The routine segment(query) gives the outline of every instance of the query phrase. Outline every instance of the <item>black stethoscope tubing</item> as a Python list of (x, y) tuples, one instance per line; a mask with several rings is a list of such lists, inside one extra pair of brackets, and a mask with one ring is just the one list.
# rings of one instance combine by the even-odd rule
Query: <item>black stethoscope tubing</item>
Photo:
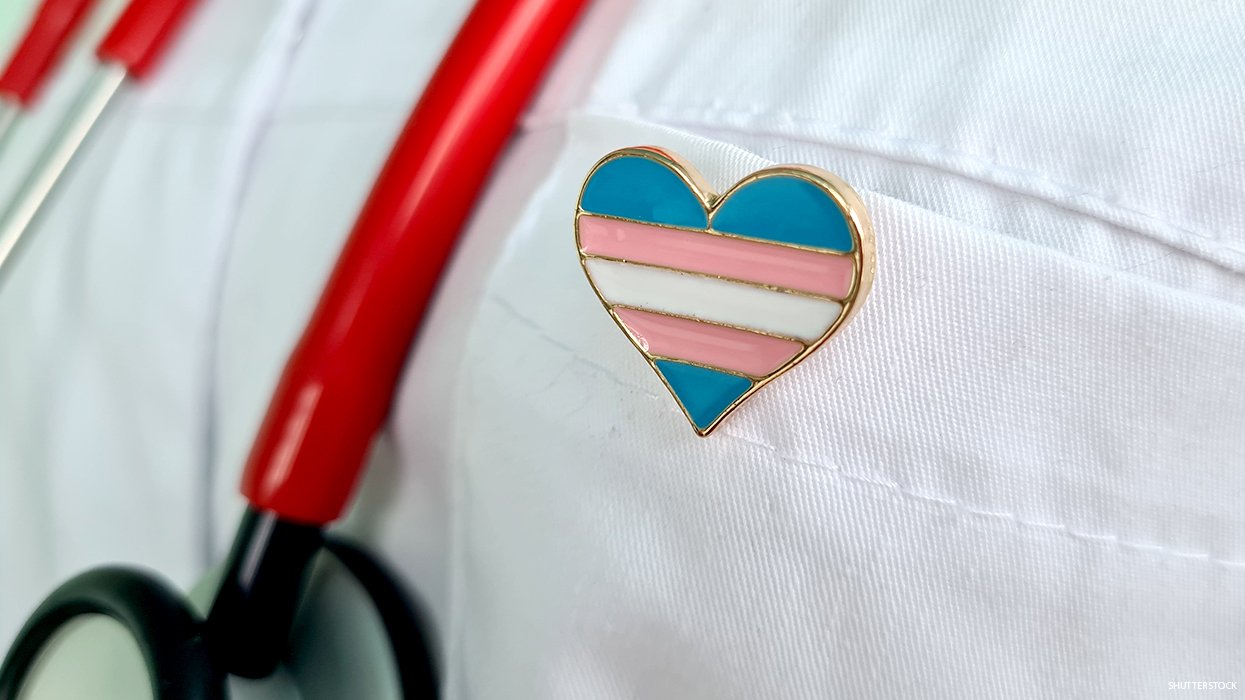
[[(43, 650), (59, 630), (78, 616), (100, 614), (115, 620), (134, 637), (143, 656), (154, 697), (163, 700), (222, 700), (228, 696), (220, 651), (210, 648), (205, 626), (179, 593), (152, 574), (125, 567), (100, 567), (70, 579), (49, 595), (23, 626), (0, 669), (0, 700), (16, 700)], [(438, 680), (425, 620), (394, 576), (364, 550), (336, 536), (323, 537), (318, 553), (331, 555), (363, 588), (382, 622), (403, 698), (438, 698)]]

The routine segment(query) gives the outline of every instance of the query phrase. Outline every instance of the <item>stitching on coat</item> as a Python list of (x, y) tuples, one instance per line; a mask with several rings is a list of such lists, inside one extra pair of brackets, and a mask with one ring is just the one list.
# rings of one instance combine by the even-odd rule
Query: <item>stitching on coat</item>
[[(730, 120), (753, 122), (760, 118), (783, 125), (796, 126), (806, 124), (818, 127), (832, 136), (785, 132), (775, 128), (751, 130), (747, 133), (855, 150), (884, 158), (923, 165), (1029, 196), (1133, 231), (1237, 271), (1245, 271), (1245, 247), (1221, 240), (1221, 235), (1171, 215), (1144, 211), (1122, 202), (1119, 194), (1102, 192), (1060, 181), (1042, 173), (1006, 165), (988, 157), (874, 129), (841, 127), (827, 122), (779, 111), (729, 109), (714, 107), (658, 107), (643, 109), (635, 102), (624, 102), (606, 106), (593, 105), (586, 108), (586, 114), (616, 117), (629, 117), (665, 124), (725, 130), (742, 130), (743, 126)], [(532, 114), (524, 123), (527, 128), (565, 120), (567, 113)], [(974, 166), (960, 169), (945, 161), (949, 158)], [(1147, 227), (1136, 219), (1154, 222)]]
[[(893, 481), (848, 473), (836, 465), (808, 461), (783, 453), (777, 446), (728, 432), (721, 425), (714, 439), (725, 438), (768, 451), (784, 463), (833, 473), (850, 482), (894, 492), (906, 500), (938, 506), (980, 520), (1009, 522), (1019, 527), (1063, 535), (1084, 543), (1115, 547), (1126, 552), (1155, 554), (1181, 560), (1203, 561), (1224, 569), (1245, 571), (1245, 561), (1212, 557), (1209, 553), (1179, 550), (1165, 545), (1151, 544), (1126, 539), (1117, 534), (1085, 532), (1065, 523), (1056, 523), (1027, 519), (1014, 512), (988, 510), (971, 506), (958, 499), (916, 492)], [(635, 391), (653, 401), (665, 400), (662, 396), (623, 380), (610, 369), (580, 354), (545, 330), (538, 322), (522, 313), (507, 300), (490, 291), (485, 298), (497, 306), (521, 325), (527, 327), (537, 338), (566, 353), (572, 361), (598, 373), (617, 385)]]

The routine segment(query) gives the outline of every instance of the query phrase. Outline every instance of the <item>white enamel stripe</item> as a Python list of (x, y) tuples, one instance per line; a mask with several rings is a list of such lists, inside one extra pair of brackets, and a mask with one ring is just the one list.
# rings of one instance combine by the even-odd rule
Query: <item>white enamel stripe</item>
[(838, 302), (770, 290), (744, 284), (669, 270), (600, 259), (585, 259), (585, 266), (596, 287), (608, 303), (634, 307), (684, 316), (798, 339), (807, 343), (818, 340), (841, 314), (842, 306)]

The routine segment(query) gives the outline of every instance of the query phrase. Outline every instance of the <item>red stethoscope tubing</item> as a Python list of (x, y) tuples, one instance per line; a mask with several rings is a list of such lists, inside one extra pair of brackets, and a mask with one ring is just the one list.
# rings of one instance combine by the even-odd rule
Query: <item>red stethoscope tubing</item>
[(387, 414), (404, 361), (459, 232), (496, 157), (586, 0), (481, 0), (469, 14), (402, 131), (353, 228), (309, 322), (286, 365), (247, 462), (240, 489), (253, 507), (293, 522), (323, 525), (339, 517), (351, 497), (370, 445)]
[[(76, 616), (98, 612), (119, 620), (133, 633), (151, 676), (153, 695), (162, 699), (227, 698), (226, 673), (257, 679), (269, 676), (281, 662), (313, 561), (327, 551), (360, 583), (381, 617), (405, 697), (435, 697), (436, 675), (426, 630), (395, 578), (361, 549), (325, 533), (322, 526), (338, 517), (349, 500), (370, 445), (387, 412), (410, 345), (432, 297), (458, 234), (512, 129), (586, 0), (480, 0), (469, 14), (402, 131), (355, 224), (302, 337), (288, 361), (243, 473), (242, 491), (249, 500), (206, 619), (202, 620), (161, 581), (141, 572), (111, 566), (87, 572), (61, 585), (32, 613), (0, 666), (0, 698), (18, 698), (28, 673), (58, 630)], [(130, 25), (142, 45), (158, 46), (177, 18), (171, 15), (150, 25)], [(107, 58), (141, 74), (149, 58), (122, 41)]]

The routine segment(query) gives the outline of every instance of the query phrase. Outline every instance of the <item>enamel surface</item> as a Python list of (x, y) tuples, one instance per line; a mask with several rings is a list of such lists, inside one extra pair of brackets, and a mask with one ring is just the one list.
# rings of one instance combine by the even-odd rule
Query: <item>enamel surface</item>
[(851, 257), (701, 232), (667, 228), (642, 223), (584, 215), (579, 220), (581, 249), (584, 253), (725, 277), (828, 296), (841, 299), (850, 294), (855, 264)]
[(745, 284), (674, 271), (600, 259), (586, 259), (585, 267), (601, 295), (611, 304), (641, 308), (755, 330), (810, 342), (819, 339), (838, 317), (842, 307), (838, 302), (765, 289)]
[(610, 154), (588, 174), (575, 218), (579, 257), (596, 293), (663, 380), (698, 433), (704, 435), (754, 391), (806, 355), (808, 349), (825, 340), (868, 281), (859, 267), (863, 251), (852, 219), (839, 202), (852, 194), (836, 191), (833, 176), (804, 166), (784, 166), (758, 171), (721, 196), (704, 190), (700, 177), (670, 154), (653, 148), (633, 148)]
[(678, 358), (701, 364), (754, 376), (764, 376), (772, 373), (805, 348), (797, 342), (682, 318), (671, 317), (634, 309), (616, 308), (615, 313), (638, 344), (653, 355), (670, 358)]

